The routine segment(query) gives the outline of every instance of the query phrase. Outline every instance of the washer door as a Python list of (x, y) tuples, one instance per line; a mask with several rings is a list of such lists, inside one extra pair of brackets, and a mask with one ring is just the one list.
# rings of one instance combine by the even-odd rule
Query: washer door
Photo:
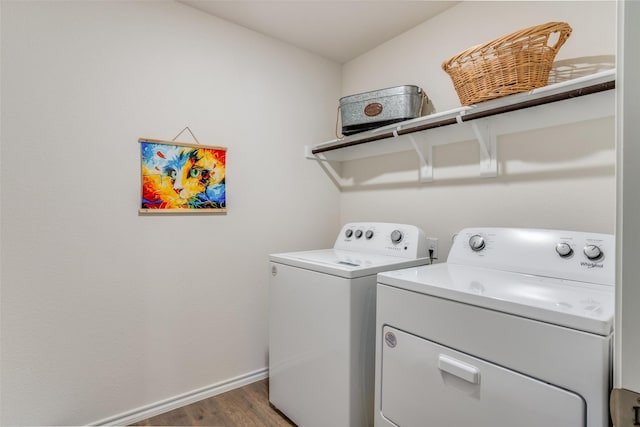
[(381, 414), (392, 425), (407, 427), (417, 426), (452, 427), (468, 426), (481, 427), (537, 427), (546, 426), (585, 427), (585, 403), (579, 395), (467, 355), (385, 325), (382, 332)]

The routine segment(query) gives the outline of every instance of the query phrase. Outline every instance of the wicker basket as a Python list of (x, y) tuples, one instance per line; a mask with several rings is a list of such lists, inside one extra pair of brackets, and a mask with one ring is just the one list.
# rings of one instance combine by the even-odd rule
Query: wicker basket
[[(486, 43), (468, 49), (443, 62), (442, 67), (450, 76), (462, 105), (468, 105), (545, 86), (556, 54), (572, 32), (571, 26), (563, 22), (551, 22), (545, 24), (531, 27), (506, 35)], [(553, 47), (549, 45), (550, 37), (558, 32), (558, 38)]]

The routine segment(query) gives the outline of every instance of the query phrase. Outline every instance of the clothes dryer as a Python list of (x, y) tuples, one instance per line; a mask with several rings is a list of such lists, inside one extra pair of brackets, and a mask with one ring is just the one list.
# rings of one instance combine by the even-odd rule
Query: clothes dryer
[(269, 401), (298, 425), (306, 427), (357, 427), (373, 425), (373, 413), (376, 273), (429, 263), (426, 238), (423, 231), (412, 225), (381, 223), (349, 223), (342, 228), (332, 249), (275, 254), (271, 255), (269, 335)]
[(473, 228), (462, 230), (456, 237), (446, 263), (382, 273), (378, 275), (377, 301), (375, 427), (421, 427), (425, 426), (452, 427), (471, 425), (478, 427), (529, 427), (552, 426), (575, 427), (607, 427), (614, 308), (615, 244), (613, 235), (567, 231), (502, 228)]

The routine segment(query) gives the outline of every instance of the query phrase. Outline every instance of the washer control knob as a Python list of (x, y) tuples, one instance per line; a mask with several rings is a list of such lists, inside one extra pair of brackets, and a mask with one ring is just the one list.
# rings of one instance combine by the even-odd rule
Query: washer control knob
[(403, 238), (403, 234), (402, 232), (398, 230), (394, 230), (391, 234), (391, 240), (393, 244), (397, 244), (401, 242)]
[(604, 254), (603, 253), (599, 246), (593, 245), (586, 245), (584, 248), (584, 255), (590, 260), (598, 260), (602, 258)]
[(355, 232), (355, 236), (357, 239), (361, 238), (363, 234), (362, 230), (356, 230)]
[(353, 234), (353, 230), (349, 229), (348, 228), (345, 232), (345, 237), (347, 238), (351, 238)]
[(368, 230), (367, 232), (366, 230), (365, 236), (368, 241), (370, 239), (373, 238), (374, 234), (373, 230)]
[(560, 257), (564, 258), (569, 257), (573, 254), (573, 250), (569, 244), (565, 242), (561, 242), (556, 245), (556, 251)]
[(469, 244), (472, 250), (476, 252), (480, 251), (484, 249), (486, 245), (485, 239), (482, 236), (478, 235), (473, 235), (469, 240)]

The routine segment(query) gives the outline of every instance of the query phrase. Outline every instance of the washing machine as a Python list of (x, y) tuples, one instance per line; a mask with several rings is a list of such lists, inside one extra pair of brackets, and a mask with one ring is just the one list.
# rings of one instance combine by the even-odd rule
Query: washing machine
[(376, 276), (379, 272), (427, 264), (429, 260), (426, 237), (422, 230), (412, 225), (384, 223), (351, 223), (344, 225), (331, 249), (275, 254), (270, 255), (269, 314), (269, 401), (300, 427), (356, 427), (373, 425), (374, 362), (375, 356), (375, 310)]
[(468, 425), (479, 427), (609, 427), (608, 400), (611, 384), (611, 355), (614, 311), (615, 245), (613, 235), (569, 231), (505, 228), (470, 228), (459, 231), (445, 263), (378, 274), (376, 338), (375, 426), (425, 427), (458, 427)]

